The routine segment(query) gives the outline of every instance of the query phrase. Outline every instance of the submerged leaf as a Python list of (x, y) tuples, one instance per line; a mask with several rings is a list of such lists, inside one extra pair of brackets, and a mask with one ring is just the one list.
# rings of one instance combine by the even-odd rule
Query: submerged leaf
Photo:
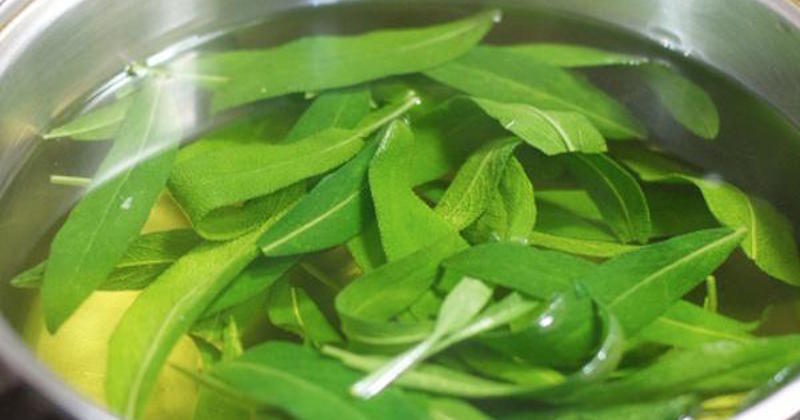
[(113, 270), (115, 265), (138, 235), (166, 182), (176, 153), (180, 135), (167, 81), (151, 78), (137, 95), (125, 117), (120, 133), (107, 157), (103, 161), (89, 191), (72, 211), (51, 244), (41, 292), (43, 309), (48, 330), (54, 332), (107, 277)]
[(675, 120), (699, 137), (707, 139), (713, 139), (718, 135), (720, 122), (717, 109), (711, 97), (701, 88), (689, 80), (681, 76), (671, 69), (658, 65), (647, 65), (640, 67), (645, 79), (650, 88), (654, 91), (666, 109)]
[(562, 69), (507, 51), (500, 47), (478, 46), (460, 58), (436, 68), (425, 72), (427, 76), (474, 96), (501, 102), (526, 104), (548, 110), (571, 111), (585, 115), (606, 136), (612, 138), (644, 138), (645, 131), (626, 109), (602, 92), (588, 83)]
[(340, 343), (342, 339), (338, 332), (334, 329), (309, 295), (302, 288), (292, 285), (286, 277), (271, 287), (267, 306), (270, 321), (276, 326), (302, 337), (317, 348), (325, 344)]
[(81, 141), (93, 141), (113, 139), (122, 123), (135, 95), (128, 95), (109, 104), (95, 108), (71, 120), (67, 123), (53, 129), (43, 136), (44, 139), (65, 138)]
[[(155, 278), (179, 258), (202, 241), (194, 232), (188, 229), (178, 229), (169, 231), (158, 232), (141, 235), (133, 241), (107, 278), (98, 286), (98, 290), (138, 290), (144, 288)], [(16, 276), (11, 282), (13, 286), (23, 288), (40, 288), (44, 276), (46, 261)]]
[(161, 367), (178, 339), (187, 332), (219, 293), (223, 291), (235, 277), (242, 270), (259, 255), (256, 240), (297, 197), (287, 197), (283, 200), (274, 202), (274, 217), (257, 230), (232, 241), (219, 243), (209, 242), (197, 247), (182, 257), (141, 293), (125, 313), (109, 340), (109, 351), (106, 384), (106, 396), (111, 409), (128, 418), (138, 418), (149, 396)]
[[(425, 418), (418, 407), (406, 394), (394, 389), (389, 389), (376, 398), (367, 401), (351, 398), (346, 388), (359, 377), (357, 373), (306, 348), (285, 342), (269, 342), (251, 349), (237, 359), (217, 365), (206, 378), (212, 384), (219, 383), (219, 387), (233, 394), (265, 406), (277, 407), (299, 419), (313, 420), (324, 419), (394, 419)], [(297, 404), (297, 398), (301, 394), (304, 402)]]

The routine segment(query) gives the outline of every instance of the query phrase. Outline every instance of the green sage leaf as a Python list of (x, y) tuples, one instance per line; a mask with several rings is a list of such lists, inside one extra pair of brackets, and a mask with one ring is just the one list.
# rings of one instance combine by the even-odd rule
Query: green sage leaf
[(499, 12), (492, 9), (458, 21), (418, 29), (384, 30), (356, 36), (322, 36), (303, 38), (271, 49), (234, 51), (201, 55), (196, 61), (190, 63), (193, 71), (228, 79), (214, 90), (214, 110), (220, 110), (258, 100), (275, 97), (291, 93), (315, 91), (348, 86), (393, 75), (412, 73), (435, 67), (463, 54), (481, 40), (491, 27)]
[(514, 148), (519, 144), (519, 139), (509, 138), (488, 143), (476, 151), (461, 167), (444, 195), (435, 208), (435, 212), (439, 215), (451, 226), (460, 231), (471, 224), (483, 214), (488, 207), (493, 195), (505, 172), (506, 166), (513, 153)]
[(536, 107), (549, 110), (577, 112), (586, 116), (606, 136), (612, 138), (644, 138), (645, 131), (622, 106), (599, 90), (581, 79), (559, 68), (496, 47), (478, 46), (460, 58), (436, 68), (425, 72), (426, 76), (476, 97), (485, 98), (501, 102), (526, 104)]
[(48, 330), (54, 332), (108, 276), (140, 231), (165, 184), (175, 156), (180, 135), (176, 126), (175, 110), (169, 98), (169, 82), (151, 78), (134, 99), (112, 149), (101, 165), (88, 193), (71, 212), (51, 244), (49, 257), (41, 290), (43, 309)]

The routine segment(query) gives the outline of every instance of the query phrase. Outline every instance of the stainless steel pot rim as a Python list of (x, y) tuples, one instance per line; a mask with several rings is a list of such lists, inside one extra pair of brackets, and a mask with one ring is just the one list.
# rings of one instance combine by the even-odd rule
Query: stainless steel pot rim
[[(6, 365), (24, 382), (41, 394), (66, 414), (79, 419), (114, 419), (113, 415), (82, 397), (54, 375), (36, 359), (5, 319), (0, 316), (0, 362)], [(24, 48), (33, 38), (62, 14), (85, 0), (61, 0), (48, 2), (41, 0), (0, 0), (0, 48), (5, 49), (0, 56), (0, 77), (19, 48)], [(800, 409), (797, 397), (800, 393), (800, 379), (788, 384), (763, 401), (736, 416), (737, 420), (787, 419), (797, 415)], [(768, 9), (778, 17), (778, 23), (794, 30), (800, 29), (800, 9), (789, 0), (750, 0)], [(549, 3), (545, 0), (508, 0), (508, 4), (529, 4), (554, 6), (568, 13), (578, 11), (583, 0), (566, 0), (560, 3)], [(280, 1), (276, 9), (344, 2), (355, 2), (360, 0), (299, 0), (295, 1)], [(785, 108), (794, 112), (788, 117), (800, 126), (800, 105), (787, 101)], [(13, 175), (13, 171), (0, 171), (0, 176)], [(657, 38), (656, 34), (644, 33), (652, 38)]]

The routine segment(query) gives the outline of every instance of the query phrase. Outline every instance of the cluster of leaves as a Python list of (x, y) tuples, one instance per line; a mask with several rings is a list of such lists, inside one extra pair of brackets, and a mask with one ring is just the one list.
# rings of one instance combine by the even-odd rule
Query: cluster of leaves
[[(179, 150), (178, 108), (171, 90), (186, 84), (180, 63), (168, 70), (147, 72), (138, 89), (53, 131), (46, 137), (90, 141), (115, 138), (109, 155), (54, 240), (47, 261), (14, 279), (19, 287), (40, 287), (47, 327), (54, 332), (94, 290), (143, 290), (121, 319), (109, 343), (106, 394), (111, 409), (131, 419), (140, 416), (169, 353), (180, 337), (191, 335), (205, 359), (201, 373), (178, 366), (204, 387), (194, 416), (199, 419), (262, 416), (266, 418), (555, 418), (675, 418), (697, 408), (704, 398), (755, 389), (784, 367), (800, 362), (800, 336), (755, 337), (753, 327), (682, 299), (740, 248), (763, 272), (787, 283), (800, 286), (800, 265), (790, 223), (766, 202), (725, 183), (707, 179), (641, 142), (615, 140), (646, 139), (646, 130), (626, 108), (571, 69), (598, 66), (634, 66), (673, 118), (698, 137), (714, 139), (720, 124), (709, 95), (665, 64), (645, 58), (565, 44), (477, 45), (499, 16), (492, 10), (442, 25), (341, 37), (308, 37), (270, 49), (200, 54), (190, 68), (216, 82), (200, 84), (212, 94), (212, 113), (259, 100), (265, 112), (233, 122)], [(165, 185), (190, 220), (192, 228), (137, 236)], [(280, 332), (243, 341), (247, 324), (264, 317)]]

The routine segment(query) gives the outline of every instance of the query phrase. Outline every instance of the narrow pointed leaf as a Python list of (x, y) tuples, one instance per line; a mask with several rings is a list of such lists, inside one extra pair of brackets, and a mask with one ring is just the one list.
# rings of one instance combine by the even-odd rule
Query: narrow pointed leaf
[(468, 226), (485, 212), (504, 173), (508, 162), (512, 155), (514, 149), (520, 142), (514, 138), (509, 138), (488, 143), (475, 152), (462, 166), (442, 198), (435, 207), (435, 212), (457, 230), (461, 230)]
[(640, 68), (648, 85), (656, 94), (665, 108), (675, 120), (699, 137), (706, 139), (714, 139), (719, 133), (720, 118), (716, 107), (708, 93), (691, 81), (679, 75), (675, 71), (660, 65), (645, 65)]
[(300, 336), (316, 347), (326, 344), (342, 343), (342, 338), (330, 323), (309, 295), (302, 288), (292, 285), (286, 277), (271, 287), (267, 304), (269, 319), (275, 326)]
[(214, 300), (203, 313), (203, 318), (207, 318), (239, 304), (243, 303), (260, 294), (265, 292), (291, 268), (296, 264), (298, 258), (292, 257), (283, 258), (263, 258), (256, 261), (236, 276), (230, 283)]
[(503, 48), (506, 50), (550, 65), (567, 68), (610, 66), (634, 66), (641, 73), (646, 84), (654, 91), (669, 114), (679, 123), (699, 137), (707, 139), (714, 139), (719, 131), (719, 116), (716, 106), (707, 92), (690, 80), (684, 77), (667, 63), (645, 57), (620, 53), (576, 45), (562, 44), (536, 43), (538, 44), (522, 44)]
[(610, 66), (636, 66), (651, 62), (647, 57), (604, 50), (578, 45), (555, 43), (533, 43), (529, 44), (518, 44), (502, 48), (506, 50), (542, 62), (559, 67), (572, 68)]
[(636, 179), (622, 167), (609, 157), (601, 154), (595, 155), (572, 154), (564, 157), (564, 162), (573, 176), (585, 187), (609, 226), (623, 242), (637, 241), (645, 244), (650, 237), (652, 229), (649, 208), (643, 192)]
[[(193, 231), (186, 229), (178, 229), (169, 231), (152, 233), (141, 235), (132, 242), (113, 270), (98, 288), (98, 290), (136, 290), (144, 288), (156, 277), (180, 257), (202, 241)], [(16, 287), (27, 288), (40, 288), (44, 275), (46, 261), (15, 277), (10, 283)]]
[[(221, 382), (231, 392), (261, 404), (279, 408), (296, 418), (309, 420), (326, 419), (393, 419), (402, 420), (424, 416), (416, 405), (402, 392), (391, 389), (368, 401), (354, 399), (348, 393), (347, 389), (350, 383), (358, 378), (358, 374), (336, 362), (316, 354), (313, 350), (285, 342), (270, 342), (251, 349), (238, 359), (217, 365), (209, 375), (209, 380)], [(303, 404), (297, 404), (297, 395), (303, 395)]]
[(385, 30), (354, 36), (322, 36), (303, 38), (274, 48), (263, 50), (247, 50), (205, 54), (191, 64), (193, 71), (228, 79), (215, 89), (213, 106), (216, 111), (254, 101), (275, 97), (290, 93), (316, 91), (352, 85), (393, 75), (412, 73), (435, 67), (461, 55), (481, 40), (491, 27), (499, 12), (494, 10), (480, 13), (462, 20), (417, 29)]
[(52, 242), (41, 293), (46, 324), (49, 331), (55, 331), (97, 287), (101, 285), (138, 234), (163, 188), (172, 165), (180, 136), (174, 109), (170, 101), (167, 82), (152, 78), (138, 94), (127, 113), (119, 136), (102, 164), (88, 193), (72, 211)]
[(612, 242), (587, 239), (580, 239), (554, 235), (542, 232), (534, 231), (529, 234), (528, 239), (529, 244), (537, 247), (578, 255), (603, 258), (608, 258), (639, 249), (634, 245), (629, 245)]
[(363, 230), (365, 224), (372, 215), (367, 178), (367, 169), (378, 144), (374, 142), (363, 149), (355, 158), (321, 181), (284, 217), (274, 225), (257, 242), (266, 256), (275, 256), (308, 253), (331, 247), (345, 242)]
[(522, 166), (516, 158), (512, 157), (508, 163), (498, 185), (491, 198), (486, 210), (474, 224), (464, 231), (464, 235), (473, 242), (485, 242), (490, 240), (514, 241), (526, 244), (529, 235), (535, 223), (537, 215), (533, 187)]
[(479, 281), (466, 277), (461, 279), (444, 300), (440, 309), (431, 335), (415, 346), (379, 367), (367, 376), (353, 385), (350, 391), (355, 395), (362, 398), (370, 398), (376, 395), (401, 375), (434, 353), (433, 350), (442, 338), (454, 332), (467, 325), (472, 319), (486, 304), (491, 297), (493, 290)]
[[(534, 387), (507, 383), (486, 379), (442, 366), (426, 363), (406, 372), (397, 379), (397, 385), (404, 387), (446, 395), (468, 398), (495, 398), (523, 394), (530, 391)], [(391, 360), (383, 356), (354, 354), (334, 347), (325, 347), (322, 352), (327, 355), (336, 358), (349, 367), (364, 371), (372, 371), (384, 365)]]
[(800, 358), (795, 350), (800, 344), (800, 337), (793, 335), (783, 337), (761, 338), (745, 342), (718, 341), (690, 350), (674, 350), (662, 357), (656, 362), (621, 379), (590, 390), (585, 388), (567, 397), (571, 402), (580, 400), (610, 402), (619, 401), (635, 401), (647, 398), (663, 398), (685, 394), (690, 392), (711, 393), (734, 392), (749, 389), (765, 382), (784, 367), (799, 362)]
[(571, 111), (583, 114), (606, 136), (612, 138), (642, 138), (646, 135), (644, 130), (625, 108), (602, 92), (588, 83), (564, 70), (496, 47), (486, 46), (474, 47), (470, 52), (455, 60), (425, 73), (429, 77), (473, 96), (509, 103), (521, 103), (544, 109), (562, 111)]
[(413, 159), (414, 136), (407, 124), (400, 122), (393, 122), (383, 133), (376, 153), (370, 165), (368, 177), (382, 244), (386, 256), (389, 261), (396, 260), (434, 243), (443, 237), (454, 234), (453, 228), (413, 193), (408, 175)]
[(682, 396), (671, 399), (648, 401), (635, 401), (624, 404), (600, 404), (576, 407), (572, 406), (542, 410), (533, 412), (524, 412), (505, 417), (506, 420), (580, 420), (584, 419), (601, 420), (636, 419), (663, 420), (671, 420), (682, 418), (692, 411), (699, 402), (695, 396)]
[[(203, 244), (181, 258), (140, 294), (124, 315), (110, 338), (106, 384), (106, 395), (110, 409), (127, 418), (139, 418), (161, 368), (177, 340), (187, 332), (219, 293), (251, 262), (259, 255), (256, 240), (278, 216), (276, 216), (259, 229), (233, 241)], [(290, 206), (298, 197), (288, 198), (280, 202), (275, 202), (275, 214)]]
[(668, 345), (680, 348), (691, 348), (718, 341), (744, 342), (755, 338), (748, 333), (758, 324), (751, 324), (743, 323), (709, 311), (685, 301), (678, 301), (661, 316), (651, 324), (645, 327), (637, 334), (637, 338), (650, 342)]
[(651, 245), (618, 256), (598, 266), (587, 275), (582, 277), (581, 281), (596, 300), (618, 319), (626, 335), (631, 336), (665, 312), (675, 302), (714, 271), (740, 243), (745, 234), (743, 230), (734, 231), (726, 228), (720, 228), (695, 232)]
[(506, 103), (480, 98), (473, 98), (476, 104), (505, 128), (523, 140), (531, 146), (541, 151), (547, 156), (571, 152), (598, 153), (607, 151), (605, 139), (589, 120), (580, 113), (575, 112), (543, 110), (527, 104)]
[(88, 112), (79, 116), (65, 124), (53, 129), (43, 136), (44, 139), (67, 138), (80, 141), (91, 141), (108, 140), (114, 138), (131, 104), (133, 96), (130, 95), (125, 97), (118, 99), (111, 103), (91, 110)]
[(596, 269), (595, 264), (579, 258), (556, 252), (539, 250), (516, 243), (506, 242), (500, 242), (474, 246), (444, 261), (443, 266), (464, 275), (482, 280), (488, 283), (516, 290), (526, 295), (544, 300), (571, 288), (575, 279), (586, 275)]
[(757, 197), (748, 195), (732, 185), (714, 180), (707, 180), (693, 174), (682, 166), (654, 152), (648, 153), (640, 148), (624, 148), (614, 152), (618, 159), (641, 177), (644, 181), (664, 183), (687, 183), (693, 185), (699, 189), (711, 213), (721, 224), (735, 229), (742, 228), (747, 231), (741, 246), (746, 255), (763, 271), (773, 277), (792, 285), (800, 285), (800, 253), (794, 238), (792, 226), (788, 219), (767, 202)]

